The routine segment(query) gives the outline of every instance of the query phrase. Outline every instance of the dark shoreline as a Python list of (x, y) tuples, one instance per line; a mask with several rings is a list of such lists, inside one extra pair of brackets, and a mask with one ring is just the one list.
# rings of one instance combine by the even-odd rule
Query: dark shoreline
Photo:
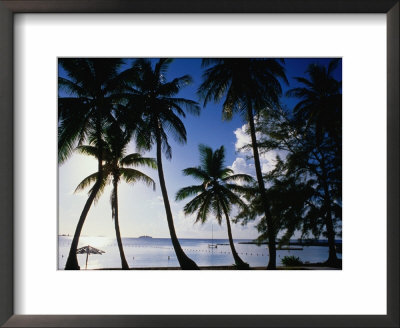
[[(334, 267), (328, 266), (324, 263), (306, 263), (308, 264), (303, 264), (299, 266), (289, 266), (291, 267), (281, 266), (277, 267), (277, 270), (341, 270), (341, 266), (336, 268)], [(137, 270), (141, 271), (146, 270), (181, 270), (181, 267), (143, 267), (139, 268), (132, 268), (129, 270)], [(229, 265), (227, 266), (201, 266), (199, 270), (236, 270), (234, 266)], [(269, 271), (265, 265), (260, 267), (250, 267), (249, 271), (254, 270), (264, 270)], [(91, 269), (94, 270), (100, 271), (113, 270), (123, 270), (120, 268), (101, 268), (99, 269)], [(341, 260), (340, 263), (341, 265)]]
[[(297, 242), (293, 242), (285, 243), (283, 247), (288, 246), (322, 246), (327, 247), (329, 246), (328, 241), (299, 241)], [(248, 242), (238, 242), (238, 244), (243, 244), (262, 245), (268, 245), (268, 242), (261, 242), (252, 241)], [(342, 242), (335, 242), (335, 245), (342, 245)], [(275, 244), (278, 245), (278, 244), (279, 243)]]

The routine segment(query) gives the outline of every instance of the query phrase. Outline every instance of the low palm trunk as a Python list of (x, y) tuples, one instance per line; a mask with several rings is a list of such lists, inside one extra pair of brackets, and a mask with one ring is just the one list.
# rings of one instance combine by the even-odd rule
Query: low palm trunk
[(326, 262), (328, 265), (336, 267), (339, 263), (336, 253), (335, 242), (335, 235), (333, 226), (332, 217), (330, 209), (329, 209), (325, 218), (328, 236), (329, 254), (328, 260)]
[(251, 104), (249, 102), (248, 107), (248, 119), (250, 130), (252, 144), (256, 174), (257, 179), (262, 202), (267, 224), (268, 232), (269, 263), (268, 264), (267, 269), (276, 270), (276, 243), (275, 228), (273, 225), (272, 218), (268, 206), (268, 201), (266, 195), (264, 182), (262, 174), (259, 155), (257, 145), (256, 135), (254, 122), (254, 118)]
[(93, 189), (88, 199), (85, 204), (84, 208), (82, 212), (75, 231), (67, 261), (66, 263), (65, 270), (79, 270), (80, 268), (78, 264), (76, 252), (77, 252), (77, 248), (79, 241), (80, 235), (86, 218), (90, 208), (97, 193), (100, 188), (100, 184), (98, 180), (93, 188)]
[(113, 185), (114, 185), (113, 196), (113, 212), (115, 227), (116, 237), (120, 255), (122, 268), (124, 270), (129, 270), (129, 267), (125, 257), (122, 242), (119, 225), (118, 206), (118, 184), (119, 183), (114, 180)]
[(172, 214), (168, 197), (163, 171), (162, 165), (161, 142), (161, 137), (158, 131), (157, 138), (157, 161), (159, 180), (165, 208), (168, 225), (170, 233), (171, 239), (175, 252), (180, 265), (183, 270), (197, 270), (199, 269), (195, 262), (188, 257), (184, 252), (181, 247), (175, 231)]
[(224, 212), (226, 219), (228, 234), (229, 242), (231, 249), (233, 257), (234, 257), (235, 263), (238, 269), (249, 269), (249, 265), (242, 260), (239, 256), (235, 249), (233, 240), (230, 222), (228, 213), (227, 212), (225, 208), (224, 211)]

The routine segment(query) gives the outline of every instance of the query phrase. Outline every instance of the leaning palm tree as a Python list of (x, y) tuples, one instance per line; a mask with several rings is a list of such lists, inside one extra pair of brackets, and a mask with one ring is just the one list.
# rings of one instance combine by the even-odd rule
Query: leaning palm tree
[(99, 150), (97, 179), (86, 202), (79, 219), (74, 235), (65, 268), (67, 270), (79, 270), (76, 252), (81, 232), (88, 212), (101, 186), (103, 166), (102, 151), (103, 132), (115, 104), (121, 100), (121, 92), (124, 88), (126, 75), (122, 75), (118, 72), (124, 62), (120, 59), (86, 58), (66, 58), (59, 60), (60, 68), (64, 70), (67, 77), (59, 77), (58, 82), (59, 86), (58, 109), (58, 158), (59, 164), (63, 164), (71, 155), (76, 146), (82, 145), (89, 137), (96, 139)]
[(131, 90), (131, 97), (130, 102), (131, 110), (142, 113), (143, 122), (136, 130), (136, 139), (139, 149), (143, 149), (150, 150), (155, 144), (156, 148), (157, 165), (160, 185), (163, 198), (167, 221), (173, 246), (181, 268), (185, 270), (198, 269), (197, 264), (187, 256), (182, 249), (176, 234), (164, 176), (162, 160), (162, 152), (166, 155), (167, 159), (171, 159), (172, 155), (171, 151), (171, 147), (168, 141), (168, 133), (177, 142), (182, 144), (186, 142), (186, 130), (180, 118), (185, 117), (185, 113), (184, 109), (194, 114), (199, 114), (200, 108), (196, 102), (188, 99), (176, 97), (181, 88), (191, 83), (193, 79), (188, 75), (186, 75), (167, 81), (165, 76), (172, 59), (162, 58), (156, 64), (154, 69), (150, 60), (146, 59), (139, 59), (134, 62), (133, 66), (139, 73), (139, 77), (134, 83)]
[(243, 191), (241, 186), (234, 182), (239, 181), (252, 182), (254, 178), (245, 174), (233, 174), (232, 169), (224, 166), (225, 152), (223, 145), (215, 151), (208, 147), (200, 144), (199, 149), (201, 162), (201, 166), (187, 168), (183, 170), (184, 174), (200, 181), (201, 185), (194, 185), (182, 188), (176, 193), (176, 200), (182, 200), (188, 197), (195, 196), (192, 200), (185, 205), (184, 212), (187, 215), (197, 213), (195, 223), (200, 222), (205, 224), (211, 211), (215, 215), (217, 222), (221, 225), (223, 216), (225, 217), (227, 226), (229, 242), (234, 260), (237, 268), (242, 269), (246, 269), (250, 266), (242, 260), (236, 251), (233, 240), (229, 215), (231, 211), (232, 205), (236, 205), (245, 211), (247, 206), (237, 194)]
[(259, 154), (257, 143), (255, 124), (255, 115), (261, 110), (265, 108), (275, 108), (279, 103), (279, 97), (282, 91), (278, 77), (287, 83), (287, 79), (280, 61), (275, 59), (253, 58), (220, 58), (218, 59), (203, 59), (202, 66), (207, 68), (203, 75), (203, 81), (199, 88), (198, 93), (200, 97), (204, 100), (204, 107), (211, 100), (217, 102), (225, 98), (222, 109), (223, 119), (230, 120), (235, 113), (241, 113), (245, 118), (249, 125), (257, 180), (261, 196), (265, 217), (268, 223), (270, 232), (268, 237), (269, 249), (269, 258), (268, 269), (276, 269), (276, 245), (275, 241), (276, 237), (266, 195), (264, 182), (261, 169)]
[[(131, 167), (135, 167), (143, 165), (156, 169), (156, 161), (152, 158), (147, 158), (143, 157), (138, 153), (133, 153), (126, 156), (126, 148), (131, 138), (131, 134), (123, 131), (119, 128), (117, 124), (112, 124), (107, 131), (102, 149), (102, 157), (105, 163), (103, 167), (101, 186), (96, 195), (96, 200), (100, 197), (103, 192), (106, 185), (112, 184), (112, 190), (110, 199), (118, 247), (120, 253), (122, 269), (128, 270), (129, 268), (124, 252), (122, 242), (119, 225), (118, 198), (118, 185), (122, 178), (125, 182), (133, 184), (140, 181), (155, 188), (155, 183), (149, 176)], [(94, 140), (93, 145), (82, 145), (77, 147), (77, 151), (83, 154), (99, 158), (99, 148)], [(85, 178), (76, 188), (76, 192), (84, 189), (97, 181), (98, 173), (96, 172)]]

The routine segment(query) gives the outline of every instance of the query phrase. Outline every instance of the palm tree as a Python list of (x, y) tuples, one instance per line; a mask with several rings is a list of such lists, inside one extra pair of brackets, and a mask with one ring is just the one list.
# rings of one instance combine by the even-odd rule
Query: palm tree
[[(152, 185), (155, 189), (155, 184), (153, 180), (145, 174), (137, 170), (129, 167), (136, 167), (140, 165), (146, 165), (156, 170), (156, 163), (155, 159), (142, 157), (139, 153), (133, 153), (126, 156), (126, 149), (132, 134), (122, 131), (118, 125), (114, 122), (107, 130), (103, 144), (103, 152), (102, 157), (105, 163), (103, 167), (101, 186), (96, 195), (96, 200), (100, 197), (104, 190), (105, 186), (111, 183), (113, 186), (110, 199), (112, 211), (112, 215), (115, 225), (115, 229), (118, 247), (120, 253), (122, 269), (128, 270), (129, 268), (124, 252), (122, 242), (119, 225), (118, 202), (118, 184), (122, 178), (125, 182), (133, 184), (139, 181), (143, 182), (147, 185)], [(77, 151), (83, 154), (99, 158), (99, 148), (94, 141), (92, 145), (82, 145), (77, 147)], [(76, 188), (75, 192), (85, 189), (93, 183), (97, 181), (98, 173), (96, 172), (85, 178)]]
[[(341, 136), (342, 105), (341, 82), (334, 79), (333, 74), (341, 59), (335, 59), (330, 61), (327, 67), (315, 64), (310, 64), (306, 72), (309, 76), (309, 80), (303, 77), (297, 77), (296, 79), (302, 86), (288, 91), (287, 95), (301, 99), (294, 108), (295, 119), (299, 124), (304, 121), (307, 122), (307, 128), (313, 128), (315, 132), (316, 147), (317, 151), (320, 155), (317, 162), (319, 170), (317, 175), (321, 185), (325, 211), (324, 215), (329, 247), (329, 257), (326, 264), (336, 266), (339, 262), (336, 255), (335, 240), (335, 230), (333, 222), (335, 204), (333, 198), (341, 198), (341, 188), (332, 188), (330, 181), (332, 175), (341, 181), (342, 147)], [(330, 158), (329, 151), (335, 154), (333, 159)]]
[(122, 59), (82, 58), (67, 58), (59, 60), (59, 65), (66, 73), (68, 78), (59, 77), (58, 118), (58, 158), (59, 164), (63, 164), (71, 155), (75, 147), (81, 145), (89, 138), (95, 138), (99, 149), (97, 178), (81, 214), (75, 231), (65, 268), (67, 270), (79, 270), (76, 252), (82, 228), (89, 210), (101, 186), (103, 166), (102, 151), (102, 140), (104, 127), (109, 119), (114, 105), (120, 101), (122, 91), (125, 85), (124, 78), (118, 71), (123, 63)]
[(249, 125), (257, 180), (260, 191), (264, 212), (269, 228), (269, 234), (268, 238), (269, 248), (269, 258), (268, 269), (276, 269), (276, 245), (275, 241), (276, 237), (266, 195), (264, 182), (262, 174), (257, 143), (254, 114), (266, 107), (275, 108), (279, 103), (279, 97), (282, 92), (281, 86), (278, 77), (287, 83), (287, 79), (283, 67), (279, 61), (275, 59), (269, 59), (257, 58), (253, 59), (247, 58), (220, 58), (218, 59), (203, 59), (202, 66), (207, 68), (203, 75), (203, 81), (198, 91), (199, 95), (204, 101), (204, 107), (211, 100), (217, 102), (225, 97), (222, 110), (223, 115), (223, 119), (230, 120), (235, 112), (243, 114)]
[(153, 69), (151, 61), (147, 59), (138, 59), (132, 65), (139, 74), (138, 78), (134, 83), (131, 90), (131, 110), (141, 112), (143, 116), (143, 124), (136, 130), (136, 138), (139, 148), (149, 150), (156, 144), (156, 152), (159, 180), (165, 208), (167, 221), (173, 246), (178, 260), (182, 269), (186, 270), (198, 269), (196, 263), (189, 258), (182, 249), (176, 234), (164, 176), (162, 160), (162, 153), (163, 151), (167, 159), (171, 159), (172, 155), (171, 151), (171, 147), (168, 141), (168, 133), (172, 136), (175, 141), (182, 144), (186, 142), (186, 130), (180, 118), (185, 117), (185, 113), (184, 109), (194, 114), (198, 114), (200, 110), (197, 102), (183, 98), (176, 97), (181, 88), (191, 83), (192, 79), (188, 74), (174, 79), (171, 81), (167, 81), (165, 76), (172, 59), (163, 58), (158, 61)]
[(332, 59), (327, 67), (323, 65), (313, 64), (309, 65), (306, 72), (310, 78), (300, 77), (295, 78), (302, 86), (288, 90), (286, 96), (299, 98), (300, 100), (293, 109), (296, 119), (306, 121), (308, 125), (313, 125), (316, 130), (316, 140), (320, 144), (326, 132), (335, 142), (337, 149), (341, 154), (342, 103), (341, 82), (336, 80), (333, 76), (333, 73), (340, 63), (340, 59)]
[(253, 177), (243, 174), (234, 174), (230, 168), (224, 167), (225, 151), (223, 146), (214, 151), (209, 147), (200, 144), (199, 149), (201, 162), (201, 166), (187, 168), (183, 170), (184, 174), (192, 177), (197, 180), (201, 181), (201, 185), (194, 185), (182, 188), (176, 193), (176, 200), (182, 200), (191, 196), (196, 196), (184, 206), (184, 211), (185, 215), (197, 213), (195, 223), (199, 222), (204, 223), (206, 222), (210, 212), (214, 213), (218, 223), (221, 225), (223, 216), (225, 217), (227, 226), (229, 242), (236, 266), (240, 269), (248, 269), (249, 265), (242, 260), (236, 252), (233, 240), (229, 215), (231, 210), (232, 205), (236, 205), (245, 210), (246, 205), (237, 194), (242, 192), (242, 187), (233, 182), (238, 181), (253, 182)]

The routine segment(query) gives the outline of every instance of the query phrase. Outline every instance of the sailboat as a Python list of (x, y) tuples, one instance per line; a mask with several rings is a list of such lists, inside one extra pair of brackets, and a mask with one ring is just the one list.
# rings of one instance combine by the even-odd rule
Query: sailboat
[(212, 243), (207, 245), (209, 246), (207, 247), (212, 248), (217, 248), (217, 244), (214, 244), (213, 241), (213, 224), (212, 227)]

